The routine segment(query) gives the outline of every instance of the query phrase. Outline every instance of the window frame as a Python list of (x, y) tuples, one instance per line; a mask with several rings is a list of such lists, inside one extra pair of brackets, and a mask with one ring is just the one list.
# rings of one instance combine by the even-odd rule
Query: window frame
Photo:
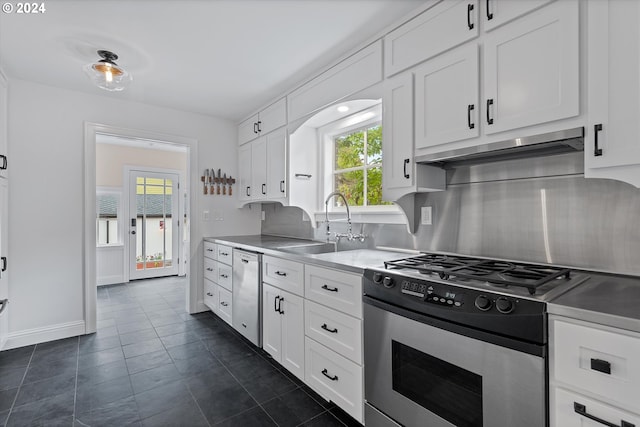
[[(96, 189), (96, 247), (99, 248), (103, 248), (123, 246), (124, 242), (123, 230), (125, 225), (124, 223), (123, 210), (123, 192), (121, 188), (115, 187), (107, 187), (97, 186)], [(100, 244), (98, 236), (99, 228), (99, 214), (97, 206), (98, 200), (100, 195), (113, 195), (117, 197), (118, 201), (118, 207), (116, 211), (116, 218), (118, 226), (117, 238), (117, 242), (104, 244)]]

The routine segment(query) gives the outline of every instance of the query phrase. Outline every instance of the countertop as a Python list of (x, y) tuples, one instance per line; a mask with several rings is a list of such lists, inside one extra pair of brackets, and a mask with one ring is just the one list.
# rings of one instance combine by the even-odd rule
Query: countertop
[(247, 236), (228, 236), (205, 238), (205, 241), (222, 244), (254, 252), (291, 259), (310, 264), (314, 264), (331, 268), (362, 274), (365, 268), (372, 267), (383, 267), (385, 261), (406, 257), (408, 253), (419, 253), (415, 251), (405, 251), (400, 249), (396, 251), (387, 249), (357, 249), (318, 254), (302, 254), (281, 251), (281, 249), (312, 244), (323, 244), (323, 242), (301, 239), (261, 235), (249, 235)]
[(623, 329), (640, 333), (640, 278), (636, 277), (587, 272), (590, 278), (575, 288), (553, 300), (548, 305), (548, 313)]

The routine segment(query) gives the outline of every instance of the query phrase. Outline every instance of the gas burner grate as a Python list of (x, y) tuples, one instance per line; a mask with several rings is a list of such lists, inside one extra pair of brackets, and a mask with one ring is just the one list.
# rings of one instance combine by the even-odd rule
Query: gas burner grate
[(456, 279), (468, 279), (485, 281), (490, 284), (506, 287), (512, 286), (526, 288), (531, 295), (535, 294), (537, 288), (555, 279), (563, 277), (570, 279), (571, 270), (567, 269), (549, 266), (522, 264), (504, 261), (486, 260), (469, 257), (464, 257), (425, 253), (419, 256), (389, 261), (384, 263), (386, 269), (410, 269), (425, 274), (438, 274), (443, 280)]

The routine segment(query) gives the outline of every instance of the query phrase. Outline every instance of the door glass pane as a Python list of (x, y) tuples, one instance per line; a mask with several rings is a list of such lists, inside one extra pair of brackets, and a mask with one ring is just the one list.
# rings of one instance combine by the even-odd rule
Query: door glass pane
[(170, 267), (173, 265), (172, 258), (172, 214), (171, 197), (172, 187), (171, 180), (166, 180), (165, 184), (164, 207), (163, 211), (164, 213), (164, 217), (162, 227), (164, 234), (164, 258), (166, 267)]
[(483, 427), (482, 400), (482, 377), (474, 373), (419, 351), (396, 341), (392, 341), (392, 388), (399, 393), (451, 423), (459, 427)]

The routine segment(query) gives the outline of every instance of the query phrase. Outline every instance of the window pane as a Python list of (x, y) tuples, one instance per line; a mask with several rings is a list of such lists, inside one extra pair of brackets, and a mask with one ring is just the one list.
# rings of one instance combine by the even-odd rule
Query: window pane
[(97, 244), (100, 245), (115, 244), (120, 243), (119, 238), (118, 225), (119, 221), (118, 214), (120, 207), (120, 195), (113, 193), (96, 193), (96, 200), (97, 224)]
[(382, 169), (378, 167), (367, 169), (367, 205), (389, 205), (393, 203), (382, 201)]
[(359, 131), (354, 133), (338, 137), (335, 140), (335, 162), (334, 169), (337, 170), (360, 166), (364, 165), (364, 131)]
[(382, 129), (381, 125), (377, 125), (377, 126), (367, 129), (367, 164), (371, 164), (382, 165)]
[[(344, 195), (350, 206), (362, 206), (364, 203), (364, 170), (357, 170), (348, 172), (336, 174), (335, 177), (335, 184), (334, 189)], [(340, 198), (336, 197), (334, 199), (334, 206), (343, 206), (343, 202)]]

